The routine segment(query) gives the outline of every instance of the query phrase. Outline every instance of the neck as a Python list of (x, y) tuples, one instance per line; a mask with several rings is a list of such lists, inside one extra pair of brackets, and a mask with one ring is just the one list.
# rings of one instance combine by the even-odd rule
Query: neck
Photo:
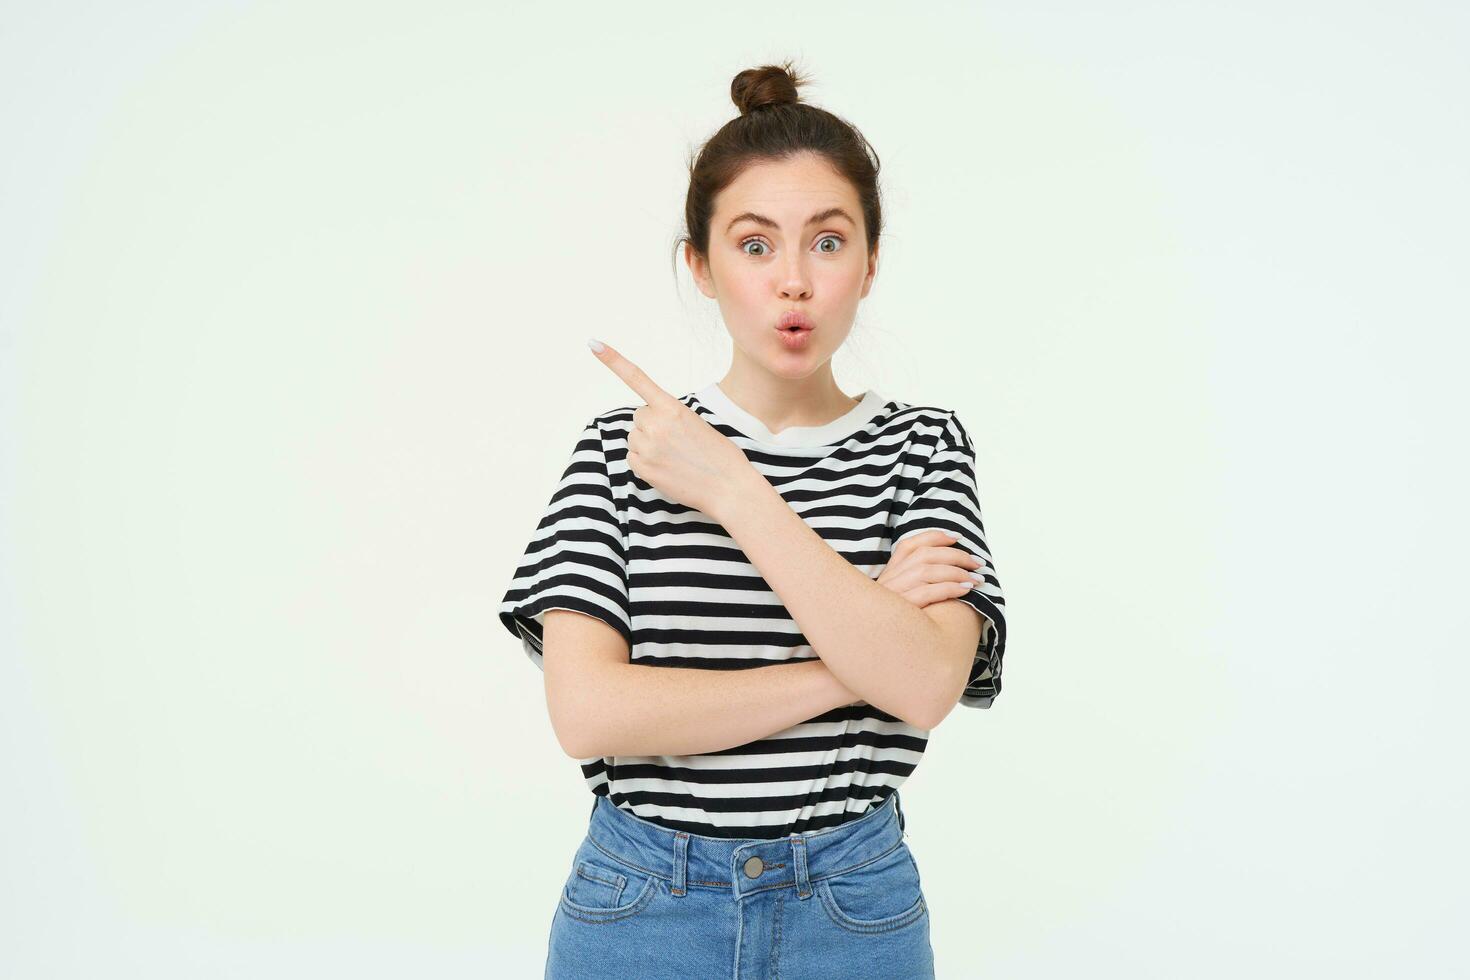
[(789, 427), (811, 427), (825, 425), (850, 412), (861, 400), (862, 395), (850, 396), (841, 391), (832, 375), (829, 364), (823, 371), (808, 377), (796, 379), (779, 378), (764, 372), (741, 371), (734, 365), (717, 384), (727, 397), (775, 433)]

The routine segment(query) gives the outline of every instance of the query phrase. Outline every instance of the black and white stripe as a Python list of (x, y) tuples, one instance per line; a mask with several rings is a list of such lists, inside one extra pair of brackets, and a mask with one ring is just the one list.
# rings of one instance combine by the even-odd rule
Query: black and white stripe
[[(625, 462), (634, 404), (602, 413), (587, 423), (499, 607), (499, 617), (537, 667), (542, 666), (543, 613), (552, 608), (573, 609), (609, 623), (629, 643), (631, 662), (659, 666), (740, 669), (816, 657), (795, 622), (732, 538), (705, 514), (670, 500), (633, 474)], [(830, 425), (770, 432), (712, 385), (680, 399), (743, 449), (752, 463), (825, 541), (873, 579), (881, 573), (896, 541), (923, 530), (942, 529), (959, 534), (958, 546), (986, 560), (985, 581), (960, 598), (986, 618), (961, 706), (988, 708), (999, 693), (1006, 629), (1003, 597), (982, 525), (972, 439), (953, 411), (888, 400), (870, 390), (854, 410)], [(773, 838), (844, 823), (879, 805), (917, 767), (929, 734), (862, 702), (835, 710), (741, 747), (693, 756), (639, 756), (580, 760), (590, 790), (655, 824), (709, 836)]]

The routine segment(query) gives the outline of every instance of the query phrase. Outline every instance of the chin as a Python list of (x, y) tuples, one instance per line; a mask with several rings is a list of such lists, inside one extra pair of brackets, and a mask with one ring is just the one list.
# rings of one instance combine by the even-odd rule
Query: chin
[(808, 351), (799, 353), (787, 353), (779, 364), (763, 364), (773, 376), (795, 381), (809, 377), (830, 360), (830, 353)]

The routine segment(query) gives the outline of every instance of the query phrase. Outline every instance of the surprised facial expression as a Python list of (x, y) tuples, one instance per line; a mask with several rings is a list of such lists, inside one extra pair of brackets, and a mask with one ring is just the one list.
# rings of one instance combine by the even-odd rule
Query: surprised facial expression
[[(876, 271), (876, 252), (869, 254), (863, 215), (855, 188), (819, 155), (804, 152), (787, 160), (753, 163), (717, 195), (711, 225), (707, 265), (686, 248), (686, 257), (702, 292), (716, 301), (736, 347), (774, 374), (795, 379), (811, 373), (832, 357), (849, 334), (860, 300), (867, 295)], [(793, 331), (788, 325), (795, 318), (809, 329)]]

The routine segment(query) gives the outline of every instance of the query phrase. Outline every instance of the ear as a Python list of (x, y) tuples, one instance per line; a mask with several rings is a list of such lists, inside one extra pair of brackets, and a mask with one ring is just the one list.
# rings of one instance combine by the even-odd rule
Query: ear
[(716, 294), (713, 281), (708, 262), (698, 254), (691, 242), (686, 242), (684, 249), (685, 259), (697, 286), (704, 295), (709, 298), (716, 298)]
[(860, 295), (860, 298), (865, 298), (870, 290), (875, 277), (878, 260), (878, 248), (875, 246), (870, 252), (868, 257), (867, 270)]

